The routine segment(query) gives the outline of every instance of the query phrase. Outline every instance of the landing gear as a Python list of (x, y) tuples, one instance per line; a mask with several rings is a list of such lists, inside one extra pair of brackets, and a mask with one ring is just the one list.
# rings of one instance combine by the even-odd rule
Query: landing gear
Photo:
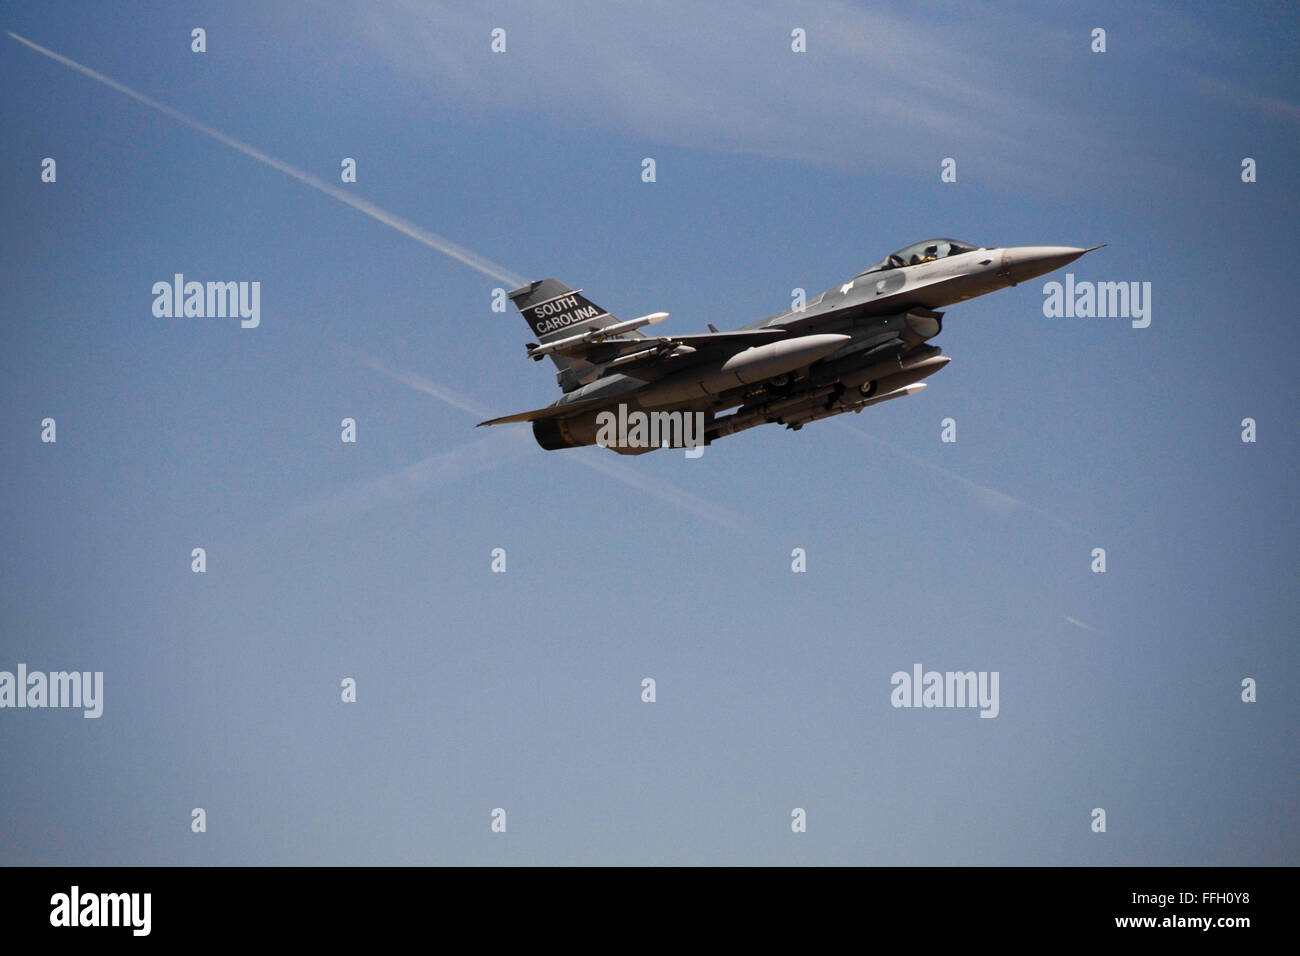
[(859, 386), (859, 393), (865, 398), (871, 397), (877, 391), (877, 382), (873, 380), (864, 383)]

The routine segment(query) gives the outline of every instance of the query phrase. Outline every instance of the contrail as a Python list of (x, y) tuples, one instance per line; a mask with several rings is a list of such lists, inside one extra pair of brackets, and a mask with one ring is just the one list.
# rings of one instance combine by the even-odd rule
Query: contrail
[(523, 285), (527, 281), (485, 258), (443, 237), (428, 231), (374, 204), (292, 166), (106, 76), (10, 31), (6, 31), (9, 36), (33, 50), (105, 85), (261, 163), (279, 171), (436, 250), (490, 277), (514, 287)]
[(583, 454), (586, 450), (573, 449), (570, 459), (600, 473), (720, 525), (735, 533), (746, 533), (751, 529), (748, 521), (736, 512), (680, 489), (669, 483), (640, 472), (623, 462), (610, 460), (605, 449), (599, 449), (599, 456)]
[(921, 458), (876, 437), (846, 422), (838, 422), (841, 427), (864, 439), (874, 442), (907, 459), (918, 465), (944, 475), (967, 486), (981, 503), (990, 510), (1008, 512), (1016, 508), (1022, 508), (1045, 517), (1063, 529), (1076, 534), (1084, 535), (1088, 532), (1044, 509), (971, 480), (948, 469)]
[[(7, 30), (9, 36), (31, 49), (121, 93), (237, 151), (351, 207), (484, 274), (512, 286), (522, 286), (526, 280), (487, 259), (439, 235), (430, 232), (374, 204), (322, 180), (75, 61)], [(299, 509), (295, 516), (330, 514), (343, 510), (367, 509), (386, 501), (393, 501), (435, 483), (442, 483), (501, 462), (502, 439), (493, 437), (424, 460), (409, 467)], [(747, 524), (741, 515), (613, 462), (581, 457), (574, 459), (585, 466), (736, 531), (746, 530)], [(487, 410), (471, 400), (413, 374), (392, 370), (375, 358), (355, 352), (356, 359), (370, 369), (472, 414), (487, 416)], [(523, 429), (510, 429), (512, 450), (516, 455), (523, 446), (514, 442)]]
[(377, 358), (355, 349), (346, 348), (343, 350), (361, 365), (417, 391), (435, 398), (458, 409), (483, 419), (492, 417), (492, 411), (479, 403), (449, 388), (437, 384), (416, 374), (390, 368)]
[[(566, 458), (597, 472), (718, 524), (736, 533), (745, 533), (751, 528), (745, 517), (736, 512), (678, 488), (670, 483), (641, 473), (624, 463), (584, 454), (575, 448)], [(346, 352), (363, 366), (424, 394), (429, 395), (447, 404), (480, 417), (487, 417), (491, 412), (475, 401), (449, 388), (437, 384), (415, 374), (388, 367), (379, 359), (355, 349), (345, 348)], [(524, 434), (527, 429), (518, 429)]]
[(1098, 628), (1094, 627), (1071, 616), (1065, 615), (1064, 620), (1074, 626), (1087, 631), (1100, 634), (1104, 632)]
[(339, 520), (383, 506), (393, 505), (435, 486), (451, 483), (483, 470), (496, 468), (506, 462), (533, 453), (533, 444), (526, 428), (516, 426), (456, 448), (436, 454), (398, 470), (357, 484), (338, 492), (327, 494), (293, 510), (285, 520), (290, 525), (314, 523), (322, 519)]

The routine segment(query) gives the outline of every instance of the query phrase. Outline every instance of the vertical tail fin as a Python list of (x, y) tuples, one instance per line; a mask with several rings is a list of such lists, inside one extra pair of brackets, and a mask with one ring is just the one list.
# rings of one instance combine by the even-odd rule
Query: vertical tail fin
[[(580, 294), (582, 290), (574, 290), (552, 277), (530, 283), (509, 293), (509, 297), (518, 308), (541, 345), (570, 336), (614, 324), (621, 321)], [(588, 362), (553, 353), (549, 356), (558, 368), (557, 381), (564, 392), (577, 388), (584, 372), (593, 367)], [(643, 336), (638, 330), (623, 334), (630, 337)]]

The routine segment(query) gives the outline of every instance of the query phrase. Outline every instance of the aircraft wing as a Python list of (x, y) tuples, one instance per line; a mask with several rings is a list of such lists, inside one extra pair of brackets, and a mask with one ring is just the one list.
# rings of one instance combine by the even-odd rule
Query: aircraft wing
[(575, 359), (580, 359), (593, 365), (600, 365), (641, 352), (647, 352), (647, 359), (661, 357), (679, 346), (687, 346), (709, 358), (730, 354), (755, 345), (759, 345), (789, 334), (786, 329), (760, 329), (686, 335), (625, 338), (607, 338), (592, 342), (579, 341), (552, 347), (547, 354), (558, 354)]
[[(595, 378), (606, 372), (616, 372), (639, 378), (653, 379), (661, 374), (657, 366), (671, 355), (677, 369), (698, 361), (724, 359), (753, 346), (770, 342), (790, 334), (788, 329), (776, 328), (660, 337), (613, 338), (592, 342), (575, 342), (551, 349), (547, 354), (558, 354), (581, 359), (596, 367)], [(586, 408), (609, 404), (608, 397), (553, 405), (480, 422), (480, 426), (533, 421), (568, 415)]]
[(657, 341), (687, 345), (697, 350), (719, 348), (727, 354), (731, 354), (742, 349), (772, 341), (790, 334), (786, 328), (766, 328), (676, 336), (670, 336), (646, 339), (641, 341)]
[(614, 372), (645, 380), (654, 380), (663, 374), (662, 363), (671, 360), (673, 370), (683, 369), (698, 363), (725, 360), (749, 348), (770, 343), (791, 335), (789, 329), (775, 328), (652, 338), (640, 340), (649, 346), (596, 366), (596, 376)]

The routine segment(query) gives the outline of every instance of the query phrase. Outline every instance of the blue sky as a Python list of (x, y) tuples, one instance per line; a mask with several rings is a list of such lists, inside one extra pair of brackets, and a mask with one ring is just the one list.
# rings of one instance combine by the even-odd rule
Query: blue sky
[[(793, 287), (816, 293), (915, 239), (947, 235), (985, 245), (1109, 245), (1069, 267), (1079, 280), (1151, 282), (1153, 321), (1044, 318), (1042, 279), (951, 308), (938, 343), (953, 360), (922, 394), (789, 432), (772, 425), (725, 439), (694, 462), (669, 452), (624, 459), (597, 448), (544, 453), (526, 429), (474, 430), (475, 422), (553, 401), (553, 370), (525, 360), (523, 319), (489, 310), (495, 280), (8, 38), (0, 42), (3, 282), (0, 669), (104, 671), (104, 713), (0, 710), (0, 861), (47, 864), (369, 863), (1296, 864), (1297, 838), (1295, 314), (1300, 100), (1291, 68), (1298, 14), (1288, 5), (892, 5), (668, 4), (645, 8), (598, 4), (269, 4), (6, 5), (2, 26), (528, 278), (558, 277), (622, 318), (669, 310), (668, 331), (733, 327), (788, 308)], [(920, 662), (926, 669), (1000, 672), (1000, 713), (890, 707), (890, 675)], [(174, 275), (261, 282), (261, 322), (152, 316), (152, 284)], [(342, 157), (357, 158), (358, 182), (337, 182)], [(207, 548), (208, 572), (190, 573), (191, 548)], [(206, 28), (208, 53), (190, 52), (192, 27)], [(1092, 28), (1107, 29), (1107, 53), (1089, 52)], [(808, 53), (790, 52), (792, 28), (807, 29)], [(340, 442), (341, 418), (357, 420), (358, 442)], [(492, 28), (507, 30), (507, 53), (489, 52)], [(190, 832), (191, 808), (207, 810), (207, 833)], [(1089, 831), (1093, 807), (1107, 809), (1107, 833)], [(342, 678), (356, 678), (358, 702), (340, 702)], [(1089, 572), (1094, 547), (1107, 549), (1107, 573)], [(494, 807), (508, 811), (507, 833), (489, 832)], [(1242, 157), (1258, 161), (1258, 182), (1241, 182)], [(1242, 678), (1258, 681), (1258, 702), (1241, 703)], [(808, 832), (791, 833), (793, 807), (807, 809)], [(957, 159), (958, 182), (939, 181), (944, 157)], [(791, 549), (806, 549), (808, 572), (791, 573)], [(57, 183), (39, 181), (45, 156), (57, 159)], [(57, 420), (57, 443), (39, 441), (43, 418)], [(1258, 442), (1240, 441), (1242, 418), (1257, 420)], [(507, 549), (507, 573), (489, 571), (495, 547)], [(657, 183), (641, 182), (642, 158), (656, 159)], [(642, 678), (656, 679), (657, 702), (641, 703)], [(952, 417), (958, 441), (940, 442), (940, 420)]]

